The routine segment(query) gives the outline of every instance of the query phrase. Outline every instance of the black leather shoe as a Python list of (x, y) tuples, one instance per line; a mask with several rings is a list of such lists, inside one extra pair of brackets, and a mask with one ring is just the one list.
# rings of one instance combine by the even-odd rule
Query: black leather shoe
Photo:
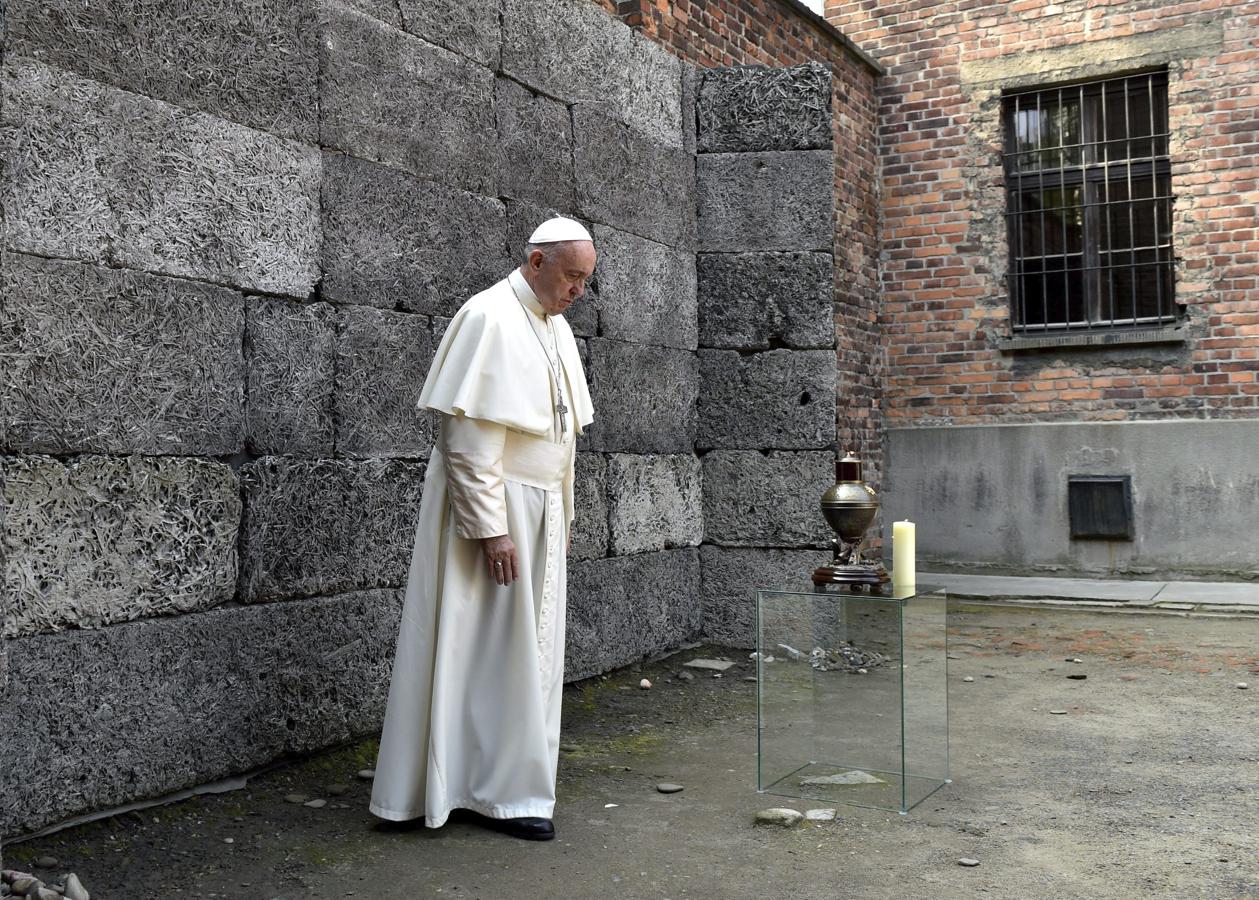
[(545, 841), (551, 840), (556, 836), (552, 819), (536, 817), (524, 817), (497, 819), (471, 811), (465, 811), (471, 820), (487, 828), (524, 840)]

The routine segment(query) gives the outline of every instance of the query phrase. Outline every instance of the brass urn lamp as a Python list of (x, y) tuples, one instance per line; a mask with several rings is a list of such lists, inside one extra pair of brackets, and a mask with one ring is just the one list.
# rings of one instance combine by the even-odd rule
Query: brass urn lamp
[(862, 554), (867, 530), (874, 518), (880, 505), (876, 492), (862, 481), (862, 462), (849, 451), (838, 461), (836, 483), (821, 497), (821, 509), (828, 523), (838, 536), (832, 540), (833, 554), (832, 564), (816, 568), (812, 578), (814, 585), (840, 585), (855, 586), (880, 585), (891, 580), (880, 560), (865, 561)]

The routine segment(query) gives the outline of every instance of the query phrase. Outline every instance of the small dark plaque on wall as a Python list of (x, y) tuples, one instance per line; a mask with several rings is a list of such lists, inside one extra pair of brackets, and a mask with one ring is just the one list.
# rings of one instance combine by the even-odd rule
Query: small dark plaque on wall
[(1134, 540), (1131, 476), (1105, 476), (1071, 475), (1068, 479), (1068, 496), (1071, 539)]

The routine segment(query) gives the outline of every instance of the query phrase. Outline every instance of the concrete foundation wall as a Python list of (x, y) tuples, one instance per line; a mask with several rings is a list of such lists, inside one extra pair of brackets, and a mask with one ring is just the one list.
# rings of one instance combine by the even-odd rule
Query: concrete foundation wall
[[(1259, 446), (1259, 421), (1242, 421), (1027, 425), (893, 429), (887, 434), (888, 485), (883, 497), (885, 521), (908, 518), (916, 523), (919, 566), (1025, 574), (1259, 579), (1259, 555), (1256, 551), (1256, 511), (1259, 507), (1259, 470), (1255, 465), (1255, 448)], [(1134, 540), (1071, 539), (1068, 514), (1067, 483), (1069, 475), (1128, 475), (1132, 484)]]

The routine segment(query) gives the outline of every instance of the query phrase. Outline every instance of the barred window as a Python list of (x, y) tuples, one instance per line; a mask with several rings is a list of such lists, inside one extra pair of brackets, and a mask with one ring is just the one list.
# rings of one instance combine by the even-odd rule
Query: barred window
[(1004, 97), (1005, 173), (1013, 330), (1017, 333), (1147, 327), (1175, 321), (1171, 233), (1172, 203), (1168, 146), (1167, 74), (1159, 71), (1046, 89), (1011, 92)]

